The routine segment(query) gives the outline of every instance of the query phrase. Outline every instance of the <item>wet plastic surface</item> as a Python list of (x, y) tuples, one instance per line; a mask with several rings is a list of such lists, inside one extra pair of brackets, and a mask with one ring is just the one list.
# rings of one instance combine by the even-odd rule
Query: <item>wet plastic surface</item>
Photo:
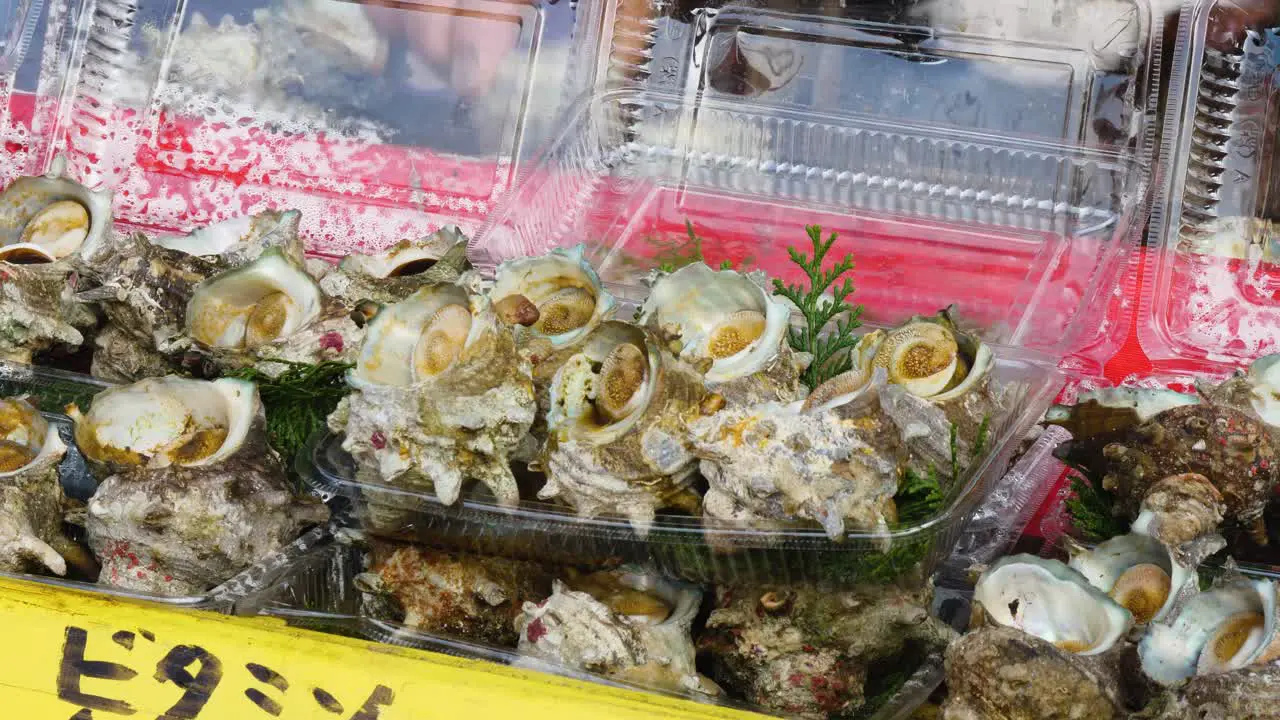
[(1214, 364), (1239, 365), (1280, 348), (1280, 179), (1280, 10), (1258, 3), (1203, 0), (1188, 3), (1183, 15), (1168, 107), (1162, 159), (1169, 181), (1154, 206), (1149, 241), (1156, 253), (1145, 277), (1139, 328), (1144, 349), (1157, 365), (1172, 368)]
[[(94, 395), (112, 385), (90, 377), (51, 369), (0, 362), (0, 397), (26, 396), (58, 430), (68, 450), (60, 467), (59, 476), (67, 496), (86, 501), (96, 487), (96, 481), (90, 473), (74, 441), (72, 423), (61, 411), (71, 402), (87, 408)], [(306, 533), (294, 542), (271, 553), (225, 582), (201, 595), (168, 596), (130, 591), (94, 583), (26, 573), (0, 573), (6, 577), (115, 597), (146, 601), (173, 607), (241, 614), (256, 614), (257, 608), (245, 599), (270, 585), (275, 578), (306, 552), (322, 544), (328, 536), (327, 528), (316, 528)]]

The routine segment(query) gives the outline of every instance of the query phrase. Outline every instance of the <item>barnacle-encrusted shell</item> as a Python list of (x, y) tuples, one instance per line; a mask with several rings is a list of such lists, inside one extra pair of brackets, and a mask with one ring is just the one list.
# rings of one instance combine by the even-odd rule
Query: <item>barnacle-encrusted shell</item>
[(434, 633), (441, 633), (503, 647), (516, 647), (518, 636), (514, 624), (526, 602), (540, 602), (551, 594), (552, 577), (547, 568), (536, 563), (494, 557), (446, 552), (427, 548), (379, 543), (374, 546), (371, 571), (356, 577), (356, 583), (363, 591), (390, 597), (402, 616), (397, 619), (407, 626)]
[(1116, 720), (1127, 717), (1119, 682), (1117, 665), (1110, 656), (1085, 656), (1063, 651), (1050, 642), (1011, 627), (995, 626), (972, 631), (948, 647), (945, 664), (948, 695), (940, 716), (945, 720)]
[(1272, 580), (1252, 580), (1236, 577), (1187, 600), (1172, 618), (1153, 624), (1139, 644), (1138, 651), (1144, 673), (1154, 681), (1167, 686), (1175, 685), (1192, 676), (1227, 672), (1255, 664), (1262, 664), (1280, 657), (1280, 643), (1277, 639), (1277, 588)]
[(770, 403), (761, 405), (728, 407), (690, 424), (690, 435), (702, 472), (710, 487), (702, 502), (706, 517), (752, 527), (798, 519), (819, 522), (833, 540), (841, 540), (847, 530), (884, 531), (895, 514), (893, 498), (899, 484), (896, 457), (866, 443), (853, 426), (834, 412), (805, 413), (796, 408)]
[(1242, 668), (1229, 672), (1193, 676), (1175, 692), (1169, 692), (1146, 708), (1140, 717), (1155, 720), (1273, 720), (1280, 716), (1280, 665), (1270, 664)]
[(80, 450), (93, 465), (110, 472), (142, 467), (160, 468), (172, 465), (196, 467), (216, 465), (238, 455), (255, 455), (266, 451), (262, 407), (254, 384), (229, 378), (209, 382), (171, 377), (145, 379), (131, 385), (111, 388), (96, 395), (86, 413), (72, 404), (67, 411), (76, 422), (75, 437)]
[(509, 454), (520, 444), (534, 419), (535, 407), (529, 364), (517, 351), (511, 328), (498, 321), (486, 297), (470, 294), (460, 285), (443, 284), (424, 288), (403, 301), (384, 308), (367, 327), (367, 336), (348, 381), (358, 391), (344, 400), (330, 420), (330, 427), (346, 434), (342, 447), (354, 456), (364, 479), (409, 488), (432, 488), (441, 501), (450, 505), (459, 498), (464, 480), (480, 480), (503, 505), (516, 505), (520, 496), (509, 465)]
[(705, 375), (707, 387), (733, 403), (790, 402), (799, 398), (802, 366), (789, 344), (790, 304), (772, 296), (762, 285), (768, 279), (725, 270), (715, 271), (698, 261), (657, 280), (642, 308), (639, 321), (657, 334), (678, 357), (696, 366), (709, 362)]
[(27, 364), (31, 363), (34, 355), (56, 347), (77, 348), (84, 340), (84, 333), (96, 323), (96, 317), (90, 309), (74, 299), (76, 280), (71, 268), (65, 261), (18, 264), (0, 261), (0, 359)]
[(424, 286), (442, 282), (454, 282), (470, 268), (466, 255), (467, 239), (457, 227), (448, 227), (416, 240), (403, 240), (376, 254), (355, 254), (345, 257), (337, 268), (326, 273), (320, 280), (320, 286), (327, 295), (342, 299), (349, 307), (366, 300), (382, 304), (398, 302)]
[[(134, 338), (139, 358), (130, 357), (128, 345), (117, 341), (113, 346), (113, 357), (95, 363), (109, 376), (125, 375), (134, 367), (148, 367), (153, 364), (152, 354), (171, 358), (190, 348), (193, 341), (185, 331), (185, 315), (194, 290), (202, 282), (226, 270), (256, 259), (267, 249), (276, 248), (299, 266), (303, 262), (301, 244), (297, 231), (299, 215), (295, 210), (283, 213), (266, 213), (249, 221), (249, 234), (242, 236), (230, 224), (236, 239), (223, 254), (196, 255), (160, 245), (140, 233), (110, 235), (95, 247), (84, 246), (81, 253), (80, 272), (98, 283), (99, 287), (79, 292), (78, 301), (100, 303), (109, 326)], [(197, 252), (224, 247), (224, 243), (210, 240), (224, 236), (222, 232), (213, 232), (201, 240), (178, 244)]]
[(1115, 494), (1121, 506), (1130, 517), (1135, 517), (1155, 482), (1174, 476), (1188, 478), (1188, 474), (1197, 474), (1207, 479), (1222, 497), (1227, 519), (1249, 530), (1260, 544), (1267, 544), (1262, 515), (1280, 476), (1275, 440), (1266, 427), (1243, 411), (1217, 404), (1198, 404), (1173, 408), (1132, 429), (1123, 440), (1106, 445), (1101, 452), (1107, 464), (1102, 486)]
[(1198, 591), (1197, 567), (1204, 558), (1223, 547), (1226, 542), (1219, 536), (1213, 536), (1211, 541), (1199, 543), (1198, 547), (1181, 549), (1168, 546), (1153, 537), (1138, 533), (1130, 533), (1107, 540), (1091, 551), (1074, 545), (1069, 565), (1083, 575), (1091, 585), (1106, 593), (1129, 611), (1138, 625), (1164, 619), (1179, 601)]
[(1239, 373), (1216, 387), (1201, 386), (1199, 390), (1217, 404), (1229, 405), (1249, 413), (1272, 429), (1273, 434), (1280, 438), (1280, 354), (1273, 354), (1256, 359), (1245, 372)]
[(0, 194), (0, 260), (8, 262), (53, 262), (71, 256), (84, 247), (96, 245), (112, 229), (111, 192), (107, 190), (92, 191), (65, 175), (65, 159), (57, 158), (47, 175), (19, 178)]
[(696, 588), (637, 571), (618, 571), (618, 582), (633, 589), (655, 595), (672, 609), (661, 621), (649, 615), (628, 614), (626, 607), (614, 607), (586, 592), (574, 590), (566, 583), (555, 581), (552, 596), (542, 603), (526, 602), (520, 617), (516, 620), (521, 658), (513, 664), (537, 668), (542, 663), (599, 674), (643, 686), (677, 692), (719, 695), (720, 689), (696, 673), (691, 628), (702, 595)]
[(25, 398), (0, 398), (0, 571), (15, 572), (27, 571), (34, 567), (44, 567), (59, 575), (66, 574), (66, 562), (55, 548), (66, 542), (62, 534), (63, 505), (64, 497), (57, 469), (67, 449), (58, 433)]
[(594, 330), (554, 376), (549, 395), (551, 407), (548, 417), (547, 482), (538, 497), (562, 499), (586, 518), (613, 512), (629, 518), (638, 534), (645, 535), (659, 507), (697, 505), (687, 485), (697, 466), (687, 439), (687, 423), (698, 415), (705, 392), (701, 377), (693, 368), (662, 349), (653, 334), (621, 322), (606, 322)]
[(946, 674), (949, 693), (942, 717), (954, 720), (986, 719), (1015, 720), (1125, 717), (1117, 663), (1124, 639), (1133, 622), (1130, 612), (1093, 586), (1082, 575), (1061, 562), (1028, 555), (1015, 555), (997, 561), (981, 576), (974, 590), (975, 618), (987, 626), (970, 633), (949, 647), (946, 656)]
[(717, 589), (717, 602), (698, 641), (699, 653), (717, 683), (765, 711), (782, 716), (819, 719), (850, 716), (864, 704), (864, 684), (869, 668), (892, 666), (903, 654), (938, 655), (955, 636), (954, 631), (929, 615), (928, 589), (906, 590), (891, 586), (863, 587), (831, 593), (809, 586), (771, 588), (722, 586)]
[(101, 564), (100, 583), (144, 592), (171, 595), (195, 595), (221, 583), (293, 540), (308, 526), (328, 521), (328, 509), (313, 496), (296, 496), (277, 455), (264, 446), (261, 452), (240, 454), (211, 465), (135, 468), (107, 477), (90, 500), (86, 528), (89, 544)]

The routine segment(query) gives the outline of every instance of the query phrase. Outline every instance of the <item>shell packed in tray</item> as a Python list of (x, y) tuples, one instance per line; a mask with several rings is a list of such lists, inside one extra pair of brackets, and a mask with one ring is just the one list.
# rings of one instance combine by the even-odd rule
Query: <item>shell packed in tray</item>
[[(295, 212), (266, 213), (169, 239), (122, 233), (112, 228), (109, 193), (90, 191), (55, 170), (49, 176), (19, 179), (0, 194), (0, 265), (4, 360), (53, 359), (92, 344), (94, 372), (109, 380), (127, 382), (63, 407), (42, 396), (38, 381), (27, 397), (0, 398), (0, 570), (73, 576), (152, 596), (190, 596), (202, 594), (297, 539), (307, 527), (328, 523), (328, 509), (313, 497), (300, 495), (274, 442), (258, 385), (240, 378), (199, 379), (182, 375), (250, 369), (266, 377), (341, 352), (361, 331), (341, 302), (325, 295), (304, 268)], [(63, 488), (84, 479), (60, 476), (79, 470), (92, 476), (92, 494), (84, 505), (66, 498)], [(75, 426), (66, 441), (50, 421), (56, 421)], [(70, 441), (81, 465), (62, 463)], [(367, 268), (333, 271), (357, 277)]]
[[(788, 717), (815, 718), (867, 716), (901, 688), (897, 673), (910, 674), (929, 656), (937, 663), (955, 631), (928, 613), (930, 589), (860, 586), (836, 592), (819, 592), (812, 586), (719, 586), (713, 589), (670, 579), (633, 564), (591, 570), (436, 549), (369, 538), (351, 545), (339, 544), (323, 551), (331, 563), (298, 572), (326, 578), (326, 585), (351, 583), (358, 592), (355, 607), (329, 586), (317, 596), (290, 596), (289, 604), (337, 617), (336, 608), (396, 627), (396, 642), (431, 646), (434, 640), (460, 640), (482, 649), (484, 656), (522, 667), (610, 681), (711, 702), (736, 702)], [(294, 577), (281, 586), (310, 587), (306, 577)], [(386, 625), (373, 636), (388, 637)]]
[[(821, 265), (833, 242), (812, 227), (811, 288), (776, 286), (763, 273), (711, 268), (700, 262), (651, 273), (647, 298), (633, 311), (623, 311), (579, 246), (504, 262), (489, 280), (467, 271), (452, 281), (425, 285), (409, 296), (382, 306), (367, 326), (349, 381), (354, 390), (328, 419), (355, 464), (356, 481), (434, 495), (442, 504), (454, 504), (467, 492), (509, 508), (530, 500), (551, 501), (584, 517), (626, 518), (640, 537), (648, 535), (659, 511), (702, 517), (708, 526), (768, 530), (791, 527), (822, 527), (833, 541), (851, 532), (885, 532), (907, 518), (925, 520), (988, 448), (991, 430), (1014, 410), (1016, 390), (993, 377), (993, 350), (958, 324), (954, 307), (856, 337), (858, 309), (845, 302), (853, 286), (836, 281), (852, 266), (848, 256), (831, 271)], [(903, 487), (936, 503), (931, 511), (901, 504)], [(522, 490), (512, 464), (542, 475)]]

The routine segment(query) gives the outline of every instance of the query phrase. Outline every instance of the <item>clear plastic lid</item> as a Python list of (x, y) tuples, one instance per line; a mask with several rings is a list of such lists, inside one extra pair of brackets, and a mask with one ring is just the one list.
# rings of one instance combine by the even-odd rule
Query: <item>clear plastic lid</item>
[[(952, 145), (889, 136), (876, 140), (877, 152), (812, 145), (805, 152), (829, 155), (822, 172), (857, 174), (904, 184), (885, 189), (974, 196), (998, 212), (1048, 200), (1066, 209), (1085, 207), (1085, 196), (1113, 194), (1140, 217), (1150, 150), (1152, 96), (1159, 63), (1160, 27), (1144, 0), (1068, 3), (1056, 13), (1041, 12), (1026, 3), (995, 7), (985, 0), (914, 3), (911, 10), (883, 12), (906, 3), (778, 2), (765, 9), (748, 3), (554, 2), (550, 0), (410, 0), (357, 3), (340, 0), (28, 0), (10, 4), (10, 27), (43, 27), (25, 54), (10, 40), (2, 48), (13, 125), (27, 127), (32, 160), (11, 156), (5, 176), (42, 171), (58, 151), (67, 153), (74, 176), (116, 188), (116, 218), (131, 225), (177, 231), (270, 207), (301, 209), (310, 251), (334, 256), (387, 245), (451, 222), (473, 231), (513, 186), (535, 147), (564, 128), (559, 111), (584, 91), (637, 83), (650, 90), (814, 118), (856, 117), (885, 131), (902, 123), (955, 133)], [(1110, 274), (1115, 243), (1133, 225), (1127, 211), (1071, 220), (1075, 236), (1089, 226), (1105, 235), (1064, 245), (1030, 235), (995, 237), (987, 251), (945, 270), (981, 276), (986, 269), (969, 261), (991, 258), (1020, 290), (993, 303), (1029, 301), (1045, 289), (1087, 299)], [(1099, 174), (1043, 157), (1043, 142), (1101, 153)], [(994, 137), (1027, 157), (991, 157), (982, 146)], [(942, 243), (973, 246), (986, 231), (972, 229)], [(1028, 182), (1055, 186), (1047, 195), (1027, 196)], [(787, 183), (803, 179), (794, 164), (784, 169)], [(916, 166), (942, 175), (920, 178)], [(924, 246), (908, 236), (903, 249)], [(1012, 159), (1029, 167), (1012, 172)]]
[(73, 175), (90, 184), (102, 183), (116, 190), (116, 218), (129, 224), (182, 230), (271, 207), (301, 209), (310, 250), (337, 255), (429, 232), (445, 222), (475, 226), (513, 181), (521, 160), (546, 136), (563, 101), (579, 94), (573, 70), (575, 3), (486, 0), (357, 3), (338, 0), (71, 0), (69, 10), (54, 8), (42, 48), (39, 87), (21, 89), (55, 105), (40, 133), (65, 141)]
[(1154, 255), (1147, 262), (1139, 328), (1143, 348), (1156, 364), (1177, 367), (1207, 363), (1242, 364), (1280, 349), (1280, 11), (1273, 2), (1202, 0), (1187, 3), (1182, 19), (1167, 110), (1162, 162), (1167, 178), (1153, 211), (1149, 243)]

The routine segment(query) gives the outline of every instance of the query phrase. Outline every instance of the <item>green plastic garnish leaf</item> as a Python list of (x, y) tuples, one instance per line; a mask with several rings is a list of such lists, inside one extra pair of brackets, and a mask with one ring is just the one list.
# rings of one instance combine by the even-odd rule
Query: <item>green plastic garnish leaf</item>
[(1129, 531), (1126, 523), (1113, 513), (1114, 499), (1111, 493), (1099, 485), (1093, 484), (1080, 475), (1073, 474), (1071, 478), (1071, 496), (1064, 502), (1073, 525), (1085, 539), (1094, 542), (1101, 542)]
[[(823, 270), (823, 263), (839, 235), (833, 232), (824, 242), (821, 226), (813, 225), (805, 227), (813, 250), (812, 257), (793, 248), (787, 248), (791, 260), (804, 271), (808, 279), (808, 289), (798, 284), (785, 284), (779, 279), (774, 280), (775, 294), (786, 297), (800, 309), (805, 319), (804, 327), (790, 329), (789, 342), (794, 350), (811, 354), (814, 358), (802, 377), (803, 382), (812, 390), (827, 380), (850, 369), (852, 365), (848, 352), (859, 341), (852, 331), (861, 326), (862, 306), (849, 304), (846, 300), (854, 291), (853, 279), (843, 276), (854, 268), (852, 255), (847, 254), (828, 270)], [(834, 319), (842, 315), (846, 316), (836, 321), (834, 333), (824, 335), (822, 331)], [(823, 297), (830, 288), (832, 298)]]
[(897, 526), (909, 526), (925, 521), (942, 511), (946, 500), (936, 468), (931, 466), (925, 474), (909, 469), (905, 472), (894, 499), (898, 514)]
[(315, 364), (274, 361), (285, 365), (289, 368), (274, 378), (255, 368), (246, 368), (231, 372), (227, 375), (256, 383), (266, 412), (268, 438), (272, 446), (288, 461), (293, 458), (311, 435), (325, 427), (327, 417), (351, 390), (345, 381), (345, 373), (352, 368), (353, 364), (331, 361)]

